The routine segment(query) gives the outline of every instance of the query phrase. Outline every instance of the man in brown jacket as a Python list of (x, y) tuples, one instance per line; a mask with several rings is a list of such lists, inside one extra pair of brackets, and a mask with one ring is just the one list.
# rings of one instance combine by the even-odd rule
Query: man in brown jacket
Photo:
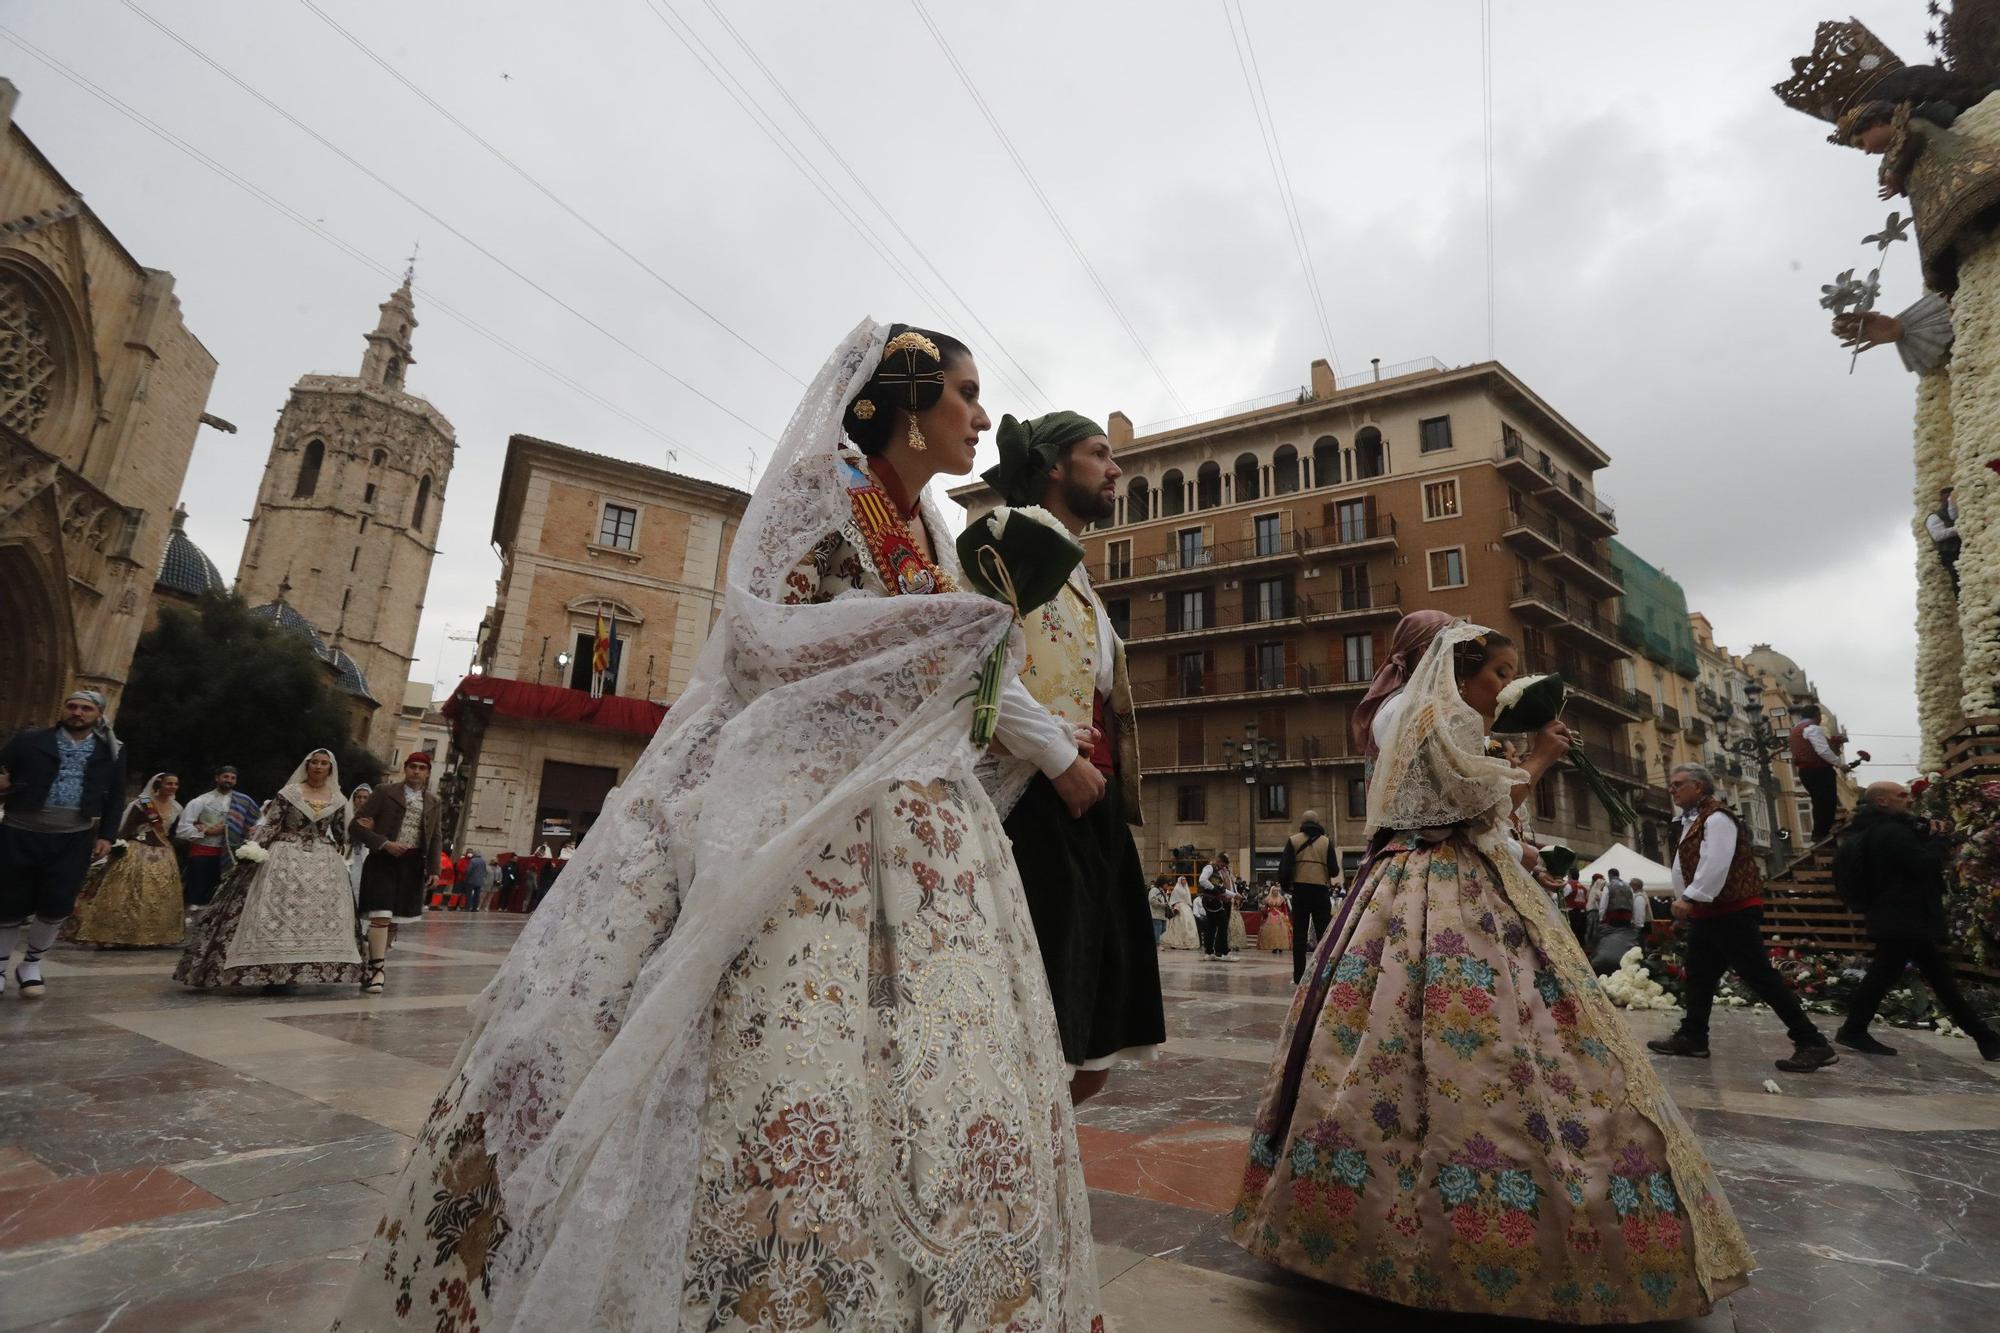
[(403, 782), (381, 784), (351, 823), (350, 836), (370, 849), (361, 874), (359, 912), (368, 922), (367, 969), (362, 989), (367, 994), (382, 993), (393, 922), (414, 922), (421, 917), (425, 895), (436, 882), (441, 840), (441, 803), (428, 790), (431, 756), (420, 751), (410, 754), (403, 765)]

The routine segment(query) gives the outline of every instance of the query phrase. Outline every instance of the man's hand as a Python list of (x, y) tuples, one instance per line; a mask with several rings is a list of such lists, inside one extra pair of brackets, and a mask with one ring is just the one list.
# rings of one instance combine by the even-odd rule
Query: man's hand
[(211, 824), (203, 824), (197, 826), (205, 836), (214, 836), (222, 834), (226, 827), (226, 821), (218, 821)]
[(1104, 776), (1089, 760), (1080, 756), (1062, 774), (1053, 780), (1053, 785), (1072, 817), (1080, 818), (1103, 797), (1106, 787)]
[(395, 841), (388, 841), (383, 844), (382, 850), (395, 857), (403, 857), (413, 850), (410, 845)]
[(1691, 918), (1691, 908), (1686, 898), (1675, 898), (1671, 909), (1673, 918), (1678, 921), (1685, 921)]
[(1080, 755), (1087, 757), (1093, 754), (1102, 734), (1093, 725), (1074, 729), (1074, 736)]
[(111, 845), (110, 840), (100, 838), (95, 841), (92, 860), (102, 860), (107, 856)]
[(1858, 345), (1863, 350), (1899, 341), (1903, 334), (1903, 325), (1894, 317), (1877, 311), (1836, 314), (1832, 324), (1832, 332), (1848, 346)]
[(439, 877), (434, 874), (425, 879), (424, 890), (427, 893), (435, 889), (439, 882)]

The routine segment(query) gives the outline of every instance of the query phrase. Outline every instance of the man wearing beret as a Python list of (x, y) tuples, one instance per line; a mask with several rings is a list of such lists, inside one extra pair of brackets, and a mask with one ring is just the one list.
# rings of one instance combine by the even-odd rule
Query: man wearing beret
[(124, 809), (125, 767), (123, 752), (105, 716), (106, 696), (93, 689), (79, 689), (65, 701), (60, 722), (54, 727), (23, 729), (0, 748), (0, 802), (4, 802), (5, 820), (0, 823), (0, 994), (5, 991), (5, 968), (16, 945), (25, 940), (24, 957), (14, 974), (23, 999), (39, 998), (46, 992), (39, 963), (75, 904), (90, 864), (108, 853)]
[[(1023, 620), (1026, 655), (1020, 679), (1037, 702), (1075, 731), (1085, 756), (1104, 780), (1102, 796), (1080, 812), (1046, 773), (1036, 772), (1006, 820), (1050, 984), (1075, 1103), (1100, 1091), (1118, 1054), (1147, 1051), (1165, 1041), (1163, 1004), (1144, 872), (1128, 825), (1141, 822), (1136, 721), (1123, 648), (1081, 565), (1060, 594)], [(1008, 506), (1042, 506), (1074, 534), (1114, 512), (1118, 468), (1103, 427), (1073, 412), (1059, 412), (1023, 422), (1005, 416), (997, 434), (1002, 461), (982, 476)]]
[(382, 782), (350, 823), (350, 837), (370, 849), (362, 870), (358, 910), (366, 925), (366, 970), (361, 989), (366, 994), (380, 994), (384, 990), (387, 958), (395, 924), (420, 921), (426, 895), (435, 886), (442, 842), (441, 804), (428, 789), (433, 761), (426, 751), (414, 751), (405, 758), (402, 783)]

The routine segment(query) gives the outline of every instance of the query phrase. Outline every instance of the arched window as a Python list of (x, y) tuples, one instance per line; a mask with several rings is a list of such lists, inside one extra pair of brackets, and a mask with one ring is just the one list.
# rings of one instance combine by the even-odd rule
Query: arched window
[(1383, 476), (1386, 471), (1386, 450), (1379, 430), (1373, 427), (1366, 427), (1357, 433), (1355, 440), (1355, 479), (1360, 480)]
[(1233, 467), (1234, 477), (1234, 498), (1236, 502), (1254, 501), (1260, 497), (1260, 463), (1254, 454), (1244, 453), (1236, 459)]
[(1339, 440), (1331, 436), (1322, 436), (1313, 445), (1313, 478), (1316, 488), (1337, 485), (1343, 480), (1342, 475)]
[(379, 448), (374, 450), (371, 456), (371, 466), (381, 466), (387, 461), (387, 451)]
[(1150, 517), (1149, 503), (1150, 497), (1149, 485), (1144, 477), (1134, 477), (1128, 485), (1127, 493), (1126, 522), (1143, 522)]
[(307, 446), (304, 452), (294, 490), (294, 498), (308, 498), (314, 496), (326, 448), (321, 440), (314, 439)]
[(1163, 476), (1160, 491), (1160, 507), (1159, 511), (1162, 516), (1178, 516), (1184, 512), (1186, 499), (1185, 482), (1182, 474), (1178, 469), (1169, 471)]
[(1209, 460), (1198, 469), (1196, 484), (1196, 508), (1200, 510), (1220, 506), (1222, 494), (1222, 476), (1219, 464)]
[(1293, 493), (1300, 489), (1300, 470), (1298, 452), (1294, 446), (1286, 443), (1274, 452), (1272, 466), (1273, 490), (1275, 494)]
[(412, 519), (412, 527), (420, 530), (424, 526), (432, 485), (430, 476), (426, 474), (420, 479)]
[(401, 387), (403, 363), (399, 356), (392, 355), (387, 364), (385, 372), (385, 382), (389, 387), (396, 388)]

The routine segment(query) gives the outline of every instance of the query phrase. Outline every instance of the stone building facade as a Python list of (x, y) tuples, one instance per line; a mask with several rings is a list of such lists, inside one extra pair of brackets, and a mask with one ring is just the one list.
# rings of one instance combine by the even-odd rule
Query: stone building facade
[(311, 624), (327, 647), (353, 660), (365, 692), (389, 706), (370, 711), (358, 739), (387, 763), (394, 757), (399, 692), (409, 677), (455, 451), (453, 427), (433, 406), (405, 389), (416, 322), (408, 278), (380, 307), (358, 375), (305, 375), (295, 384), (279, 418), (236, 575), (236, 588), (251, 604), (287, 603)]
[(65, 693), (79, 683), (105, 691), (115, 708), (147, 616), (175, 508), (216, 369), (216, 361), (184, 324), (172, 274), (144, 266), (124, 248), (14, 120), (18, 89), (0, 79), (0, 729), (53, 722)]
[[(1448, 371), (1434, 363), (1382, 378), (1340, 384), (1324, 361), (1313, 363), (1311, 389), (1296, 399), (1138, 437), (1120, 412), (1107, 424), (1122, 476), (1118, 514), (1085, 536), (1090, 573), (1128, 645), (1146, 779), (1141, 850), (1149, 866), (1164, 864), (1175, 846), (1255, 852), (1260, 877), (1271, 874), (1279, 845), (1307, 810), (1317, 810), (1350, 863), (1363, 852), (1364, 758), (1349, 737), (1349, 719), (1404, 613), (1429, 606), (1467, 617), (1514, 637), (1528, 671), (1561, 670), (1577, 690), (1569, 717), (1610, 779), (1636, 789), (1646, 777), (1624, 734), (1647, 710), (1621, 677), (1626, 654), (1609, 608), (1623, 588), (1604, 548), (1616, 514), (1593, 480), (1609, 456), (1503, 366), (1491, 362)], [(1555, 775), (1535, 793), (1533, 827), (1590, 855), (1612, 842), (1605, 817), (1572, 776)], [(1278, 753), (1254, 784), (1228, 766), (1252, 726)], [(983, 484), (951, 492), (975, 515), (995, 503)]]
[[(489, 853), (561, 846), (583, 836), (610, 790), (627, 776), (666, 709), (686, 686), (719, 609), (728, 553), (748, 498), (743, 491), (517, 434), (509, 440), (492, 535), (503, 562), (495, 603), (481, 625), (473, 672), (445, 705), (454, 725), (456, 768), (448, 790), (462, 798), (461, 843)], [(603, 698), (590, 698), (592, 646), (600, 613), (613, 634), (613, 671)]]

